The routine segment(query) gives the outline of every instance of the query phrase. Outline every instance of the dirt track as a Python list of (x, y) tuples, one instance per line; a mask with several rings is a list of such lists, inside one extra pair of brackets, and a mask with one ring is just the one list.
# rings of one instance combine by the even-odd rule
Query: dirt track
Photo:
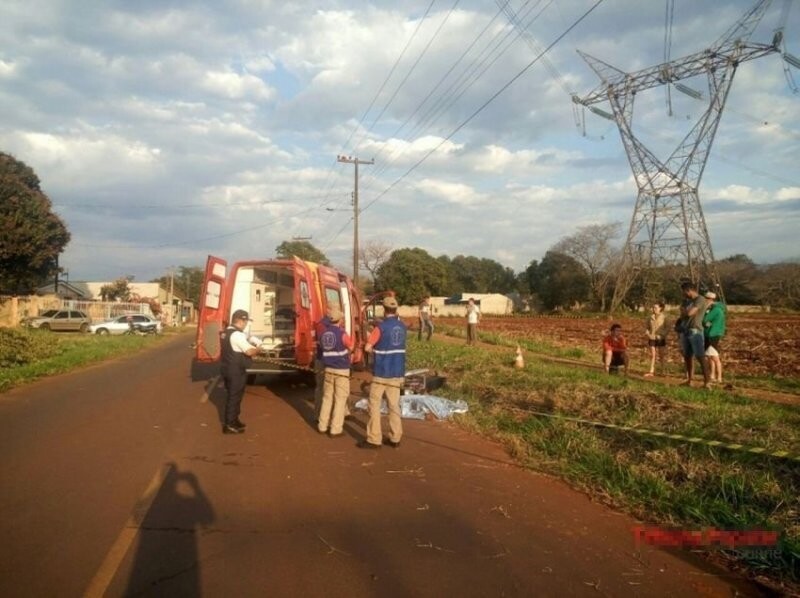
[[(218, 429), (222, 390), (214, 387), (205, 401), (206, 371), (190, 370), (189, 337), (180, 337), (148, 353), (18, 389), (0, 397), (2, 468), (0, 596), (80, 595), (93, 580), (110, 595), (347, 596), (713, 595), (758, 594), (756, 588), (684, 552), (634, 547), (632, 518), (613, 512), (557, 481), (516, 467), (500, 447), (445, 423), (408, 422), (401, 448), (361, 451), (353, 445), (363, 434), (364, 414), (346, 423), (346, 437), (331, 439), (316, 433), (311, 424), (310, 388), (285, 381), (248, 389), (242, 414), (249, 430), (242, 436), (223, 436)], [(149, 500), (144, 490), (155, 480)]]

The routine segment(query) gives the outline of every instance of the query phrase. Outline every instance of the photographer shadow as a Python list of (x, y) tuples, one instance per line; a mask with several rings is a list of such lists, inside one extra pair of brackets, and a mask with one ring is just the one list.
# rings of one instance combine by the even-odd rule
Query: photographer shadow
[(167, 464), (168, 470), (155, 498), (139, 526), (138, 543), (125, 590), (124, 596), (154, 595), (190, 596), (201, 596), (200, 564), (198, 556), (198, 531), (215, 521), (214, 509), (203, 491), (195, 474), (188, 471), (179, 471), (174, 463)]

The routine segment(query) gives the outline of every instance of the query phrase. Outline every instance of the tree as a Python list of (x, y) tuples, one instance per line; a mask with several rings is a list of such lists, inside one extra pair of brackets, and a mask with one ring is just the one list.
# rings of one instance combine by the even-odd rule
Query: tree
[(780, 263), (765, 266), (759, 280), (758, 291), (760, 303), (774, 307), (784, 308), (796, 310), (800, 308), (800, 264), (794, 263)]
[(606, 311), (608, 289), (614, 273), (619, 254), (619, 250), (614, 246), (613, 241), (619, 236), (621, 228), (621, 222), (590, 225), (578, 228), (575, 233), (562, 239), (552, 247), (552, 251), (567, 255), (573, 258), (581, 264), (589, 275), (590, 285), (593, 301), (600, 311)]
[(377, 269), (375, 287), (377, 291), (393, 290), (401, 303), (415, 304), (428, 294), (437, 295), (446, 293), (448, 280), (448, 272), (446, 266), (439, 260), (429, 255), (425, 250), (418, 248), (404, 248), (392, 252), (388, 259)]
[(114, 301), (119, 300), (127, 302), (131, 299), (131, 290), (129, 284), (131, 279), (123, 277), (115, 280), (114, 282), (101, 287), (100, 292), (103, 301)]
[(359, 249), (359, 258), (361, 266), (370, 273), (371, 278), (374, 286), (377, 271), (380, 267), (388, 258), (392, 251), (391, 245), (375, 240), (369, 240)]
[(70, 235), (64, 223), (52, 210), (51, 201), (41, 189), (39, 178), (30, 167), (8, 154), (0, 152), (0, 293), (12, 294), (31, 291), (57, 272), (58, 257), (70, 240)]
[(279, 258), (286, 259), (290, 259), (294, 256), (304, 260), (309, 261), (328, 266), (331, 264), (325, 254), (308, 241), (302, 240), (296, 241), (292, 241), (284, 241), (275, 248), (276, 254)]
[(582, 265), (575, 259), (568, 255), (552, 251), (547, 252), (540, 264), (536, 267), (532, 277), (536, 285), (534, 290), (546, 309), (568, 308), (574, 304), (583, 302), (588, 298), (590, 291), (590, 277)]
[(760, 302), (756, 287), (760, 274), (758, 266), (745, 254), (737, 254), (725, 258), (716, 262), (717, 271), (724, 294), (726, 303), (751, 305)]

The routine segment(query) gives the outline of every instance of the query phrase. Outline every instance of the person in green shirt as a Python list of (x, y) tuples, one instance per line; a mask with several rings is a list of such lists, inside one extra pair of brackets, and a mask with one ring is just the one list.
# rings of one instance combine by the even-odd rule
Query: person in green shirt
[(703, 321), (706, 353), (708, 360), (710, 370), (709, 375), (711, 382), (722, 383), (722, 366), (719, 352), (720, 348), (720, 342), (726, 331), (726, 310), (724, 304), (717, 301), (717, 295), (713, 292), (709, 291), (704, 294), (708, 304), (707, 309), (703, 317)]

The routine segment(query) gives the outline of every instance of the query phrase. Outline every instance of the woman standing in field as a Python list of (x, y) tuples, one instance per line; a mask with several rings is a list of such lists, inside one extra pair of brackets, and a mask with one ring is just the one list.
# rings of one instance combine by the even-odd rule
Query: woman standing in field
[(648, 339), (648, 345), (650, 353), (650, 365), (649, 372), (644, 375), (651, 378), (655, 373), (656, 358), (658, 357), (659, 369), (659, 374), (663, 376), (664, 372), (666, 347), (666, 340), (668, 332), (668, 328), (664, 311), (666, 305), (662, 302), (652, 305), (652, 312), (647, 321), (646, 332)]

